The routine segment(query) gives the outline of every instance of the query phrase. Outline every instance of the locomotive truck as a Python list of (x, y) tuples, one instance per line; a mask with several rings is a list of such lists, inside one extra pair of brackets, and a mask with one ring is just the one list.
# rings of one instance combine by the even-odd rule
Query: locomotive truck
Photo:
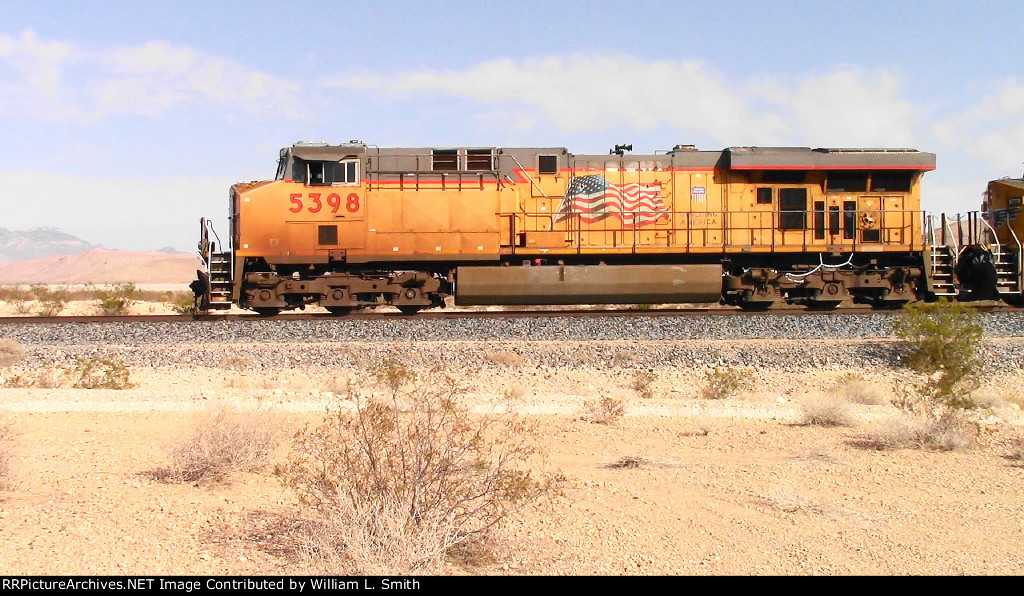
[(341, 144), (297, 143), (280, 151), (275, 179), (235, 184), (230, 190), (228, 244), (222, 242), (207, 219), (202, 220), (199, 251), (205, 266), (192, 286), (203, 311), (240, 307), (266, 316), (315, 304), (338, 316), (356, 309), (391, 305), (407, 315), (454, 300), (456, 305), (502, 305), (720, 303), (755, 310), (788, 303), (829, 310), (846, 301), (890, 309), (915, 300), (946, 297), (964, 300), (998, 299), (1021, 303), (1021, 180), (992, 181), (982, 211), (954, 217), (930, 215), (921, 210), (921, 177), (935, 167), (935, 154), (910, 149), (739, 147), (703, 152), (688, 144), (650, 155), (631, 154), (632, 146), (618, 145), (606, 155), (575, 155), (560, 147), (538, 148), (461, 147), (385, 148), (354, 141)]

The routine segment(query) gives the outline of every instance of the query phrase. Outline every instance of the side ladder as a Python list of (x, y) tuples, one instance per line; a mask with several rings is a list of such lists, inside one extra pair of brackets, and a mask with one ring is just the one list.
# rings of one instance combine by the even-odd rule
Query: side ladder
[(993, 263), (995, 267), (998, 292), (1002, 296), (1020, 297), (1022, 290), (1021, 261), (1022, 257), (1020, 244), (1011, 228), (1010, 232), (1017, 247), (1006, 247), (996, 244), (993, 250)]
[(231, 260), (232, 256), (230, 252), (211, 252), (208, 268), (210, 281), (209, 304), (209, 309), (229, 309), (232, 303), (232, 291)]
[(230, 308), (232, 304), (233, 257), (232, 251), (218, 251), (220, 240), (210, 221), (203, 218), (201, 222), (201, 239), (199, 245), (199, 255), (205, 265), (207, 280), (206, 294), (203, 302), (204, 310), (225, 310)]
[(953, 299), (957, 294), (955, 275), (956, 257), (953, 247), (939, 244), (931, 246), (928, 252), (929, 256), (928, 271), (929, 291), (937, 297), (946, 297)]

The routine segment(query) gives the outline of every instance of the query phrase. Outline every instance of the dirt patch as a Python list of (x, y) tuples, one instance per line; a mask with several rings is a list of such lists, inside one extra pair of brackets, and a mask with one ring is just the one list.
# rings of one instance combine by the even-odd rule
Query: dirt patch
[[(520, 411), (538, 421), (546, 456), (537, 469), (562, 472), (566, 479), (562, 494), (512, 519), (484, 555), (452, 560), (445, 569), (454, 574), (1018, 574), (1024, 572), (1024, 513), (1018, 503), (1024, 488), (1024, 469), (1012, 458), (1021, 433), (1020, 409), (1010, 400), (976, 414), (980, 444), (967, 451), (877, 450), (862, 448), (859, 438), (896, 409), (887, 403), (853, 404), (854, 428), (800, 425), (800, 397), (851, 371), (821, 371), (797, 375), (758, 371), (762, 388), (717, 401), (701, 399), (692, 372), (660, 370), (649, 398), (638, 397), (629, 368), (549, 372), (546, 382), (518, 363), (462, 373), (472, 405), (478, 412)], [(194, 416), (217, 400), (256, 411), (286, 432), (319, 419), (346, 379), (297, 371), (182, 370), (133, 369), (134, 388), (123, 391), (71, 389), (0, 389), (0, 416), (12, 426), (10, 489), (0, 494), (0, 558), (9, 574), (276, 574), (313, 572), (295, 533), (305, 522), (297, 512), (295, 499), (269, 471), (237, 474), (228, 484), (165, 483), (150, 472), (169, 464), (167, 445), (186, 434)], [(625, 413), (613, 424), (596, 424), (585, 419), (585, 403), (609, 395), (624, 401)], [(1022, 378), (993, 379), (994, 386), (1018, 387)], [(870, 380), (881, 385), (892, 380), (880, 373)]]

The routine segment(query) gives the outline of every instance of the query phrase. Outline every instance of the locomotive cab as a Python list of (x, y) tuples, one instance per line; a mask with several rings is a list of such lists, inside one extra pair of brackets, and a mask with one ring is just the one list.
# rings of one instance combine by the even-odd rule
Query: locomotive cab
[(359, 185), (360, 164), (366, 153), (365, 145), (354, 141), (347, 145), (331, 147), (325, 143), (301, 143), (281, 150), (275, 180), (290, 180), (297, 183), (303, 183), (313, 186)]

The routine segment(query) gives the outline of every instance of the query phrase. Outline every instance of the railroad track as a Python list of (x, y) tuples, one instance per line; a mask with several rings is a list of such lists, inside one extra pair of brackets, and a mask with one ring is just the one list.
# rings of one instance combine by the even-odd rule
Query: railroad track
[[(0, 317), (0, 325), (13, 324), (125, 323), (162, 322), (273, 321), (278, 322), (318, 320), (369, 320), (392, 319), (425, 320), (490, 318), (498, 319), (517, 318), (616, 317), (744, 316), (775, 315), (792, 316), (890, 314), (899, 311), (873, 309), (867, 306), (855, 306), (828, 310), (811, 310), (800, 307), (786, 307), (763, 310), (746, 310), (714, 307), (702, 308), (637, 309), (597, 310), (587, 309), (539, 310), (470, 311), (464, 310), (433, 310), (410, 316), (398, 312), (382, 311), (357, 311), (341, 317), (327, 313), (287, 313), (267, 318), (253, 313), (235, 314), (169, 315), (64, 316), (46, 317), (35, 316)], [(997, 304), (973, 306), (979, 312), (1024, 312), (1019, 308)]]

